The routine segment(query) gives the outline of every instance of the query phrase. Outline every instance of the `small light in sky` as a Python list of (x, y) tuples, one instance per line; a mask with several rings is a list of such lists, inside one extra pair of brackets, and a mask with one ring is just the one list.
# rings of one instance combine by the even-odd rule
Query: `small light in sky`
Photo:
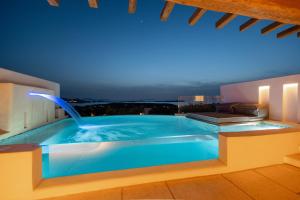
[(143, 24), (144, 22), (144, 20), (140, 18), (137, 18), (139, 22), (139, 23)]

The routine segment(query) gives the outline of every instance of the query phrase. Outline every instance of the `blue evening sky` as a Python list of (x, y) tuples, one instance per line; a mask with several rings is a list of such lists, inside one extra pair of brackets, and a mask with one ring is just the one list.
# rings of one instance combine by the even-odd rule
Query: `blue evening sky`
[(159, 18), (164, 2), (163, 0), (139, 0), (136, 15), (127, 14), (128, 0), (101, 0), (100, 9), (90, 9), (87, 4), (87, 0), (61, 0), (60, 8), (50, 7), (46, 0), (2, 0), (0, 4), (0, 66), (9, 69), (51, 80), (61, 84), (62, 96), (67, 97), (77, 97), (115, 99), (174, 99), (181, 95), (195, 95), (199, 94), (212, 95), (219, 93), (218, 88), (220, 84), (300, 73), (300, 39), (294, 35), (283, 39), (276, 39), (276, 31), (263, 37), (260, 33), (260, 29), (271, 22), (264, 20), (245, 32), (239, 33), (239, 25), (246, 21), (247, 17), (239, 17), (220, 30), (215, 29), (215, 23), (223, 14), (209, 11), (193, 28), (186, 23), (193, 12), (195, 8), (176, 5), (167, 22), (161, 22)]

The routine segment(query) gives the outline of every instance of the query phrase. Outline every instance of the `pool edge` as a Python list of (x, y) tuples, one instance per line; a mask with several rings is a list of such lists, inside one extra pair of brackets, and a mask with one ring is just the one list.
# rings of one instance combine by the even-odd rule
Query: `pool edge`
[[(276, 130), (252, 131), (246, 133), (221, 133), (219, 140), (219, 159), (195, 162), (134, 169), (98, 173), (46, 179), (41, 179), (41, 148), (36, 148), (31, 151), (17, 152), (0, 152), (0, 159), (3, 168), (0, 172), (2, 179), (0, 182), (3, 191), (0, 195), (1, 199), (6, 199), (12, 195), (15, 195), (16, 199), (20, 198), (25, 199), (39, 199), (62, 196), (66, 195), (125, 186), (170, 180), (225, 173), (244, 170), (283, 163), (285, 156), (299, 151), (300, 141), (300, 130), (299, 125), (294, 124), (293, 128), (280, 129)], [(15, 192), (15, 182), (19, 183), (18, 193)], [(14, 166), (11, 166), (14, 159), (17, 160)]]

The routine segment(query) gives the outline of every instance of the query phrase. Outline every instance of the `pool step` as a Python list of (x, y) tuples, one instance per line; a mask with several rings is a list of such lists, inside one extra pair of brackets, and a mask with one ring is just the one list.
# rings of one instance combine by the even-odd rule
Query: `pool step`
[(292, 154), (287, 156), (285, 156), (284, 161), (286, 163), (300, 168), (300, 153), (296, 154)]

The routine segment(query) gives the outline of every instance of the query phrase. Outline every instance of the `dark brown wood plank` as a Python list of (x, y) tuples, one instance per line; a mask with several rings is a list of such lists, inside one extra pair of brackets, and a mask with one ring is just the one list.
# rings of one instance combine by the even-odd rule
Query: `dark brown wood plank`
[(201, 17), (205, 14), (206, 10), (201, 8), (197, 8), (194, 12), (192, 16), (190, 18), (188, 23), (190, 23), (188, 24), (192, 26), (194, 25), (199, 21)]
[(284, 24), (280, 22), (274, 22), (265, 27), (261, 30), (261, 34), (267, 34), (283, 26)]
[(128, 13), (133, 14), (136, 12), (136, 8), (137, 0), (129, 0)]
[(227, 13), (223, 15), (216, 23), (216, 28), (220, 29), (224, 27), (226, 25), (236, 17), (238, 16), (236, 15), (231, 13)]
[(250, 0), (252, 1), (246, 0), (167, 0), (175, 3), (185, 5), (202, 8), (208, 10), (210, 10), (227, 13), (234, 13), (238, 15), (247, 16), (252, 18), (261, 19), (266, 19), (281, 22), (287, 24), (295, 24), (300, 25), (300, 0)]
[(283, 38), (294, 33), (296, 33), (300, 31), (300, 25), (295, 25), (289, 28), (284, 30), (277, 34), (277, 38)]
[(254, 25), (258, 22), (259, 22), (259, 19), (253, 18), (250, 19), (245, 22), (245, 23), (240, 26), (240, 30), (241, 32), (246, 30), (250, 28), (250, 27)]
[(57, 7), (59, 6), (59, 0), (48, 0), (49, 5)]
[(92, 8), (98, 8), (98, 4), (99, 4), (98, 0), (88, 0), (89, 7)]
[(174, 2), (166, 1), (163, 9), (160, 16), (161, 21), (167, 21), (167, 20), (173, 9), (175, 5), (175, 3)]

